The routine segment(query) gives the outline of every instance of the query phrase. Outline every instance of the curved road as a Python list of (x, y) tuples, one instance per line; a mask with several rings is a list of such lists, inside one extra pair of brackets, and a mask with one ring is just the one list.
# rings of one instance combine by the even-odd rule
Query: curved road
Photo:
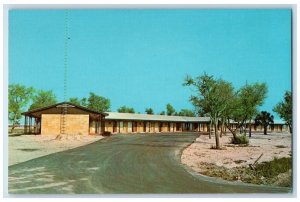
[(180, 151), (195, 140), (197, 135), (193, 134), (151, 135), (138, 135), (115, 135), (85, 146), (62, 152), (49, 155), (18, 164), (9, 167), (9, 194), (16, 194), (108, 194), (169, 193), (281, 193), (291, 192), (291, 189), (262, 186), (248, 185), (241, 183), (229, 183), (193, 174), (184, 166), (180, 162)]

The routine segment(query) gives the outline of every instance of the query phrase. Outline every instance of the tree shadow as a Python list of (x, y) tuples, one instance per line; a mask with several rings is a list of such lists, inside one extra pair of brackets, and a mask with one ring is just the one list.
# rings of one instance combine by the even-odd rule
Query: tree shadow
[(26, 149), (17, 149), (21, 151), (30, 152), (39, 150), (41, 149), (28, 149), (24, 148)]
[(22, 133), (18, 134), (9, 134), (9, 137), (16, 137), (24, 135), (25, 134), (20, 134)]

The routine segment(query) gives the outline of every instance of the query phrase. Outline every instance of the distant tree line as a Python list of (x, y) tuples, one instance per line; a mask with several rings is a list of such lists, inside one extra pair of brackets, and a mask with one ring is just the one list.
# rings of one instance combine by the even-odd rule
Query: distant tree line
[[(166, 111), (162, 111), (157, 113), (159, 115), (177, 116), (184, 116), (195, 117), (196, 115), (192, 110), (186, 109), (181, 109), (181, 111), (177, 112), (176, 111), (174, 107), (169, 103), (166, 106)], [(154, 112), (152, 108), (146, 108), (145, 111), (148, 114), (154, 114)]]

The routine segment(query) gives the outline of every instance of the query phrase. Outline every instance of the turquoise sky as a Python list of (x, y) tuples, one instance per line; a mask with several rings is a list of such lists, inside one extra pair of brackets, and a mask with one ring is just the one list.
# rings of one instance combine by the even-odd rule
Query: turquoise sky
[[(193, 108), (188, 100), (192, 92), (189, 88), (181, 86), (186, 75), (197, 76), (205, 72), (232, 82), (236, 89), (247, 82), (267, 82), (269, 89), (268, 97), (260, 110), (272, 111), (273, 106), (282, 99), (285, 91), (291, 89), (291, 9), (253, 10), (244, 9), (238, 10), (205, 10), (70, 10), (69, 70), (68, 77), (68, 97), (85, 97), (91, 92), (110, 98), (113, 112), (122, 105), (130, 106), (143, 114), (146, 107), (152, 107), (156, 113), (165, 109), (165, 104), (170, 103), (178, 110), (182, 108)], [(12, 10), (9, 14), (9, 83), (19, 83), (41, 89), (54, 91), (59, 101), (63, 101), (64, 34), (64, 10)]]

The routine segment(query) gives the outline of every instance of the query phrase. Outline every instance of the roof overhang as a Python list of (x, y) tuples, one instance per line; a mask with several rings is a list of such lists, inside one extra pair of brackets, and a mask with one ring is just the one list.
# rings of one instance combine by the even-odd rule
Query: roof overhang
[(167, 122), (183, 122), (192, 123), (190, 122), (199, 123), (206, 123), (210, 122), (210, 118), (208, 117), (193, 117), (177, 116), (157, 115), (142, 114), (124, 113), (111, 112), (107, 112), (108, 116), (104, 119), (109, 120), (137, 121), (148, 121)]
[(88, 114), (93, 117), (96, 118), (100, 116), (104, 117), (108, 115), (107, 113), (102, 113), (89, 109), (85, 107), (80, 106), (69, 102), (60, 102), (62, 103), (57, 103), (53, 105), (32, 110), (22, 113), (22, 115), (38, 118), (40, 118), (42, 114), (61, 114), (63, 109), (66, 108), (67, 108), (67, 114)]

